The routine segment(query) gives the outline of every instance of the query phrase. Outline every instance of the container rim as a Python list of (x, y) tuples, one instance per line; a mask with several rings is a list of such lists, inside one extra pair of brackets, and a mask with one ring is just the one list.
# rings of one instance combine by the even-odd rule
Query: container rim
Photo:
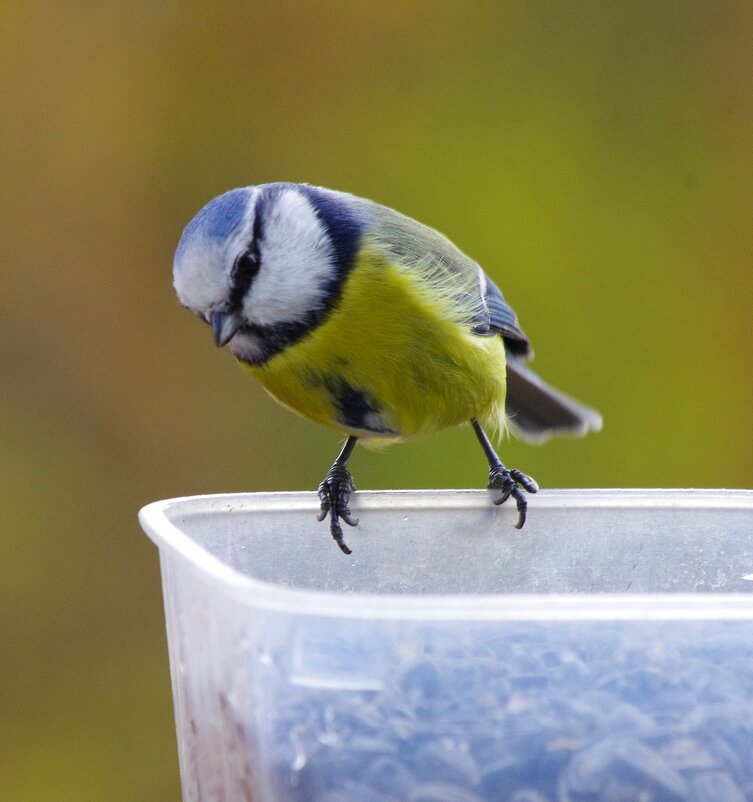
[[(343, 618), (411, 620), (610, 621), (753, 619), (753, 593), (694, 593), (450, 594), (344, 593), (281, 585), (255, 578), (234, 569), (196, 543), (173, 521), (181, 515), (212, 514), (234, 511), (295, 512), (318, 512), (318, 496), (310, 491), (207, 494), (159, 500), (143, 506), (138, 515), (141, 526), (162, 553), (175, 557), (223, 594), (263, 609), (306, 615)], [(536, 495), (537, 508), (649, 507), (656, 509), (724, 509), (750, 513), (753, 527), (753, 490), (733, 489), (548, 489)], [(488, 491), (474, 490), (406, 490), (360, 491), (351, 499), (353, 512), (389, 507), (393, 510), (408, 509), (415, 512), (425, 508), (475, 508), (488, 503)]]

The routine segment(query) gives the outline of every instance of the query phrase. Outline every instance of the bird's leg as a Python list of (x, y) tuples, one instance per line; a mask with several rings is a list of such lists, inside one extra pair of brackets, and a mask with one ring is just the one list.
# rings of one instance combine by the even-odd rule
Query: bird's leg
[(319, 521), (323, 521), (329, 513), (331, 535), (342, 551), (347, 555), (351, 554), (351, 550), (344, 542), (340, 518), (349, 525), (356, 526), (359, 520), (352, 518), (349, 506), (349, 499), (351, 494), (356, 488), (351, 475), (347, 467), (347, 462), (357, 441), (357, 437), (349, 436), (339, 455), (334, 462), (323, 482), (319, 485), (318, 493), (321, 504), (321, 510), (317, 517)]
[(535, 480), (516, 469), (509, 469), (502, 464), (483, 429), (476, 418), (471, 418), (471, 424), (489, 462), (489, 489), (498, 489), (502, 491), (500, 497), (494, 500), (494, 504), (499, 505), (503, 503), (511, 496), (515, 499), (519, 516), (516, 528), (521, 529), (526, 521), (527, 501), (520, 487), (529, 493), (535, 493), (539, 490)]

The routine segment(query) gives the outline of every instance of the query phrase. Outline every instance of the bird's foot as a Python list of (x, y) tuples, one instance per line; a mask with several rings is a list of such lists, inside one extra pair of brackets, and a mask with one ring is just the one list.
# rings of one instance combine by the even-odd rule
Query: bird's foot
[(340, 519), (352, 527), (358, 525), (358, 519), (354, 519), (349, 508), (350, 494), (356, 490), (352, 477), (346, 466), (335, 463), (330, 470), (324, 480), (319, 486), (318, 493), (321, 504), (321, 510), (316, 519), (322, 522), (330, 514), (330, 531), (333, 538), (343, 553), (347, 555), (351, 554), (351, 550), (344, 542)]
[(518, 512), (518, 521), (515, 526), (520, 530), (526, 521), (527, 503), (523, 490), (529, 493), (536, 493), (539, 489), (535, 480), (516, 469), (509, 469), (502, 465), (491, 465), (489, 476), (489, 483), (488, 488), (501, 490), (501, 496), (493, 501), (495, 505), (501, 505), (511, 496), (515, 499)]

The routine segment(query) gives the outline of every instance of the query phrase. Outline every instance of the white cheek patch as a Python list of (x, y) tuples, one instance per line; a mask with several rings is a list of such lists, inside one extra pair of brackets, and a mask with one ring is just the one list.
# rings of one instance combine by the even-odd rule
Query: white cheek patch
[(255, 324), (262, 325), (296, 321), (323, 305), (326, 285), (333, 275), (334, 252), (325, 228), (307, 199), (294, 190), (286, 190), (266, 213), (260, 251), (261, 267), (244, 302), (244, 315)]

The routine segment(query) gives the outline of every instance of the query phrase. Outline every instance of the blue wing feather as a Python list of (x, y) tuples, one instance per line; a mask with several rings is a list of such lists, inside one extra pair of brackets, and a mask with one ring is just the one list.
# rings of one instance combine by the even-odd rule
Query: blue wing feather
[(529, 341), (519, 325), (517, 317), (514, 311), (505, 300), (503, 294), (495, 284), (486, 275), (486, 285), (484, 297), (485, 306), (488, 311), (488, 319), (482, 322), (473, 329), (476, 333), (488, 335), (498, 334), (503, 337), (507, 350), (513, 354), (524, 357), (532, 357), (532, 351)]

